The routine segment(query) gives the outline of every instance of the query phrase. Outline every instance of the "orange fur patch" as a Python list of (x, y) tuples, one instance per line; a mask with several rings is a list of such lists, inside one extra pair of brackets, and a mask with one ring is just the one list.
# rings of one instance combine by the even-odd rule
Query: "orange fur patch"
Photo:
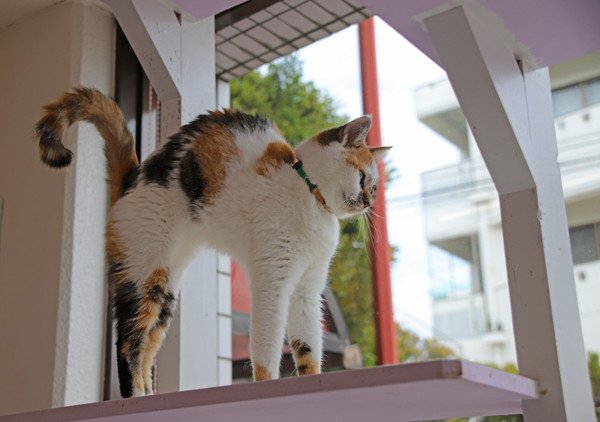
[[(77, 118), (87, 120), (95, 125), (105, 141), (105, 153), (107, 158), (108, 174), (108, 181), (110, 188), (110, 204), (112, 205), (123, 196), (123, 181), (128, 172), (139, 165), (139, 161), (135, 151), (135, 147), (133, 139), (127, 128), (123, 113), (116, 103), (96, 90), (85, 91), (87, 101), (81, 101), (83, 106)], [(74, 116), (70, 117), (71, 121), (75, 120)]]
[(163, 267), (159, 267), (153, 271), (153, 272), (144, 282), (142, 288), (142, 292), (145, 296), (150, 294), (152, 290), (158, 287), (161, 291), (166, 287), (168, 275), (167, 269)]
[(253, 364), (253, 369), (254, 381), (264, 381), (271, 380), (272, 378), (267, 368), (262, 365), (258, 364)]
[(144, 380), (142, 375), (139, 371), (135, 371), (131, 374), (133, 375), (133, 381), (135, 388), (136, 391), (145, 392), (144, 384)]
[(321, 373), (321, 368), (319, 364), (313, 359), (308, 359), (304, 358), (297, 362), (296, 363), (296, 367), (298, 371), (298, 375), (302, 376), (305, 375), (315, 375)]
[(259, 175), (264, 176), (268, 173), (271, 168), (280, 168), (284, 163), (293, 164), (296, 160), (295, 154), (290, 145), (282, 142), (270, 142), (267, 146), (262, 156), (256, 161), (255, 170)]
[(312, 375), (321, 373), (321, 367), (319, 362), (313, 358), (311, 348), (307, 344), (302, 341), (298, 340), (293, 340), (290, 345), (292, 349), (294, 361), (299, 375)]
[(166, 336), (166, 327), (154, 327), (149, 333), (147, 345), (143, 355), (142, 370), (146, 392), (153, 392), (152, 381), (152, 369), (156, 355)]
[(165, 268), (159, 267), (142, 283), (142, 293), (136, 320), (136, 328), (142, 331), (147, 331), (154, 326), (162, 309), (163, 293), (167, 283), (167, 276), (168, 272)]
[(108, 222), (106, 229), (106, 250), (109, 258), (110, 258), (117, 262), (121, 262), (125, 258), (124, 249), (121, 245), (118, 237), (116, 231), (111, 222)]
[(360, 170), (372, 163), (374, 159), (373, 155), (369, 149), (365, 147), (361, 148), (357, 148), (347, 149), (346, 154), (346, 162), (357, 169)]
[(129, 342), (124, 342), (118, 351), (118, 353), (122, 356), (123, 356), (127, 357), (129, 354), (131, 346)]
[(232, 133), (226, 128), (213, 124), (203, 130), (202, 134), (196, 139), (193, 146), (193, 150), (206, 182), (206, 186), (203, 192), (203, 198), (207, 201), (212, 202), (221, 189), (226, 173), (226, 165), (237, 153), (237, 148), (234, 141)]
[[(123, 263), (126, 258), (125, 248), (122, 245), (116, 231), (111, 222), (108, 222), (106, 229), (106, 250), (109, 260), (115, 263)], [(114, 288), (116, 284), (124, 283), (127, 279), (127, 275), (123, 267), (117, 272), (113, 272), (113, 284), (110, 288)]]

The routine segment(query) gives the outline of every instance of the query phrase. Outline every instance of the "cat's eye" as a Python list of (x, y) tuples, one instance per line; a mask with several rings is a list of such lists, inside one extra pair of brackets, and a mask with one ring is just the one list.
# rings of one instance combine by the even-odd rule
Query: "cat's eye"
[(361, 188), (364, 188), (364, 184), (365, 178), (366, 177), (365, 173), (361, 170), (360, 172), (359, 170), (360, 178), (360, 184)]

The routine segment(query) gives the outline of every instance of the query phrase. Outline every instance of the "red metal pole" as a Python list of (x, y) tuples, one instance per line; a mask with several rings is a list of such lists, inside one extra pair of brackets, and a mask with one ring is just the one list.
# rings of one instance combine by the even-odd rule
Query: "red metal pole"
[[(377, 196), (369, 223), (371, 227), (370, 252), (372, 269), (374, 305), (377, 340), (377, 357), (379, 365), (398, 363), (396, 332), (393, 316), (390, 269), (390, 249), (387, 236), (385, 193), (385, 171), (383, 163), (379, 163), (380, 179)], [(368, 136), (367, 141), (370, 146), (381, 146), (381, 137), (376, 60), (374, 25), (374, 18), (369, 18), (359, 24), (359, 34), (363, 107), (364, 113), (372, 115), (372, 127)]]

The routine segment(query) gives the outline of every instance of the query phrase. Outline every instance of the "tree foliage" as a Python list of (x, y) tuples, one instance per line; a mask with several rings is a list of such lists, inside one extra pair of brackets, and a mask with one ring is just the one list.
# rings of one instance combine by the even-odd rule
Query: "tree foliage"
[(588, 366), (592, 388), (594, 401), (596, 408), (596, 417), (600, 422), (600, 358), (599, 354), (595, 352), (588, 353)]
[(297, 56), (291, 55), (268, 65), (267, 71), (264, 75), (256, 71), (251, 72), (231, 82), (230, 87), (232, 108), (238, 109), (252, 114), (256, 113), (268, 117), (276, 123), (288, 141), (294, 145), (326, 128), (337, 126), (346, 122), (347, 117), (338, 113), (333, 99), (315, 87), (313, 83), (303, 80), (302, 63)]
[(352, 341), (360, 346), (363, 357), (363, 365), (368, 366), (376, 365), (375, 329), (373, 314), (373, 300), (371, 278), (371, 269), (367, 249), (366, 221), (357, 219), (351, 219), (342, 222), (338, 252), (331, 265), (329, 281), (331, 288), (334, 293), (342, 311)]

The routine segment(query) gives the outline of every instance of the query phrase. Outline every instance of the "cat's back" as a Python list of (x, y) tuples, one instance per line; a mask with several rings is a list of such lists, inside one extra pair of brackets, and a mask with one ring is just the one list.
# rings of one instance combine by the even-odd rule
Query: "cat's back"
[(222, 182), (228, 177), (232, 167), (236, 168), (254, 165), (257, 160), (263, 155), (269, 144), (275, 142), (287, 145), (276, 125), (268, 119), (258, 115), (253, 115), (230, 109), (225, 109), (221, 111), (213, 111), (208, 114), (198, 116), (194, 121), (182, 127), (177, 137), (190, 141), (188, 155), (194, 157), (207, 185)]
[(215, 202), (224, 188), (227, 179), (232, 177), (232, 173), (249, 172), (264, 153), (270, 143), (277, 142), (287, 146), (276, 126), (269, 120), (260, 116), (252, 115), (228, 109), (198, 116), (195, 120), (184, 126), (163, 145), (143, 162), (131, 181), (125, 180), (126, 192), (141, 185), (145, 186), (181, 190), (191, 203), (193, 214)]
[[(215, 238), (224, 236), (236, 226), (245, 219), (245, 209), (251, 207), (250, 200), (252, 193), (265, 178), (261, 174), (261, 158), (273, 143), (284, 146), (292, 158), (294, 152), (285, 141), (276, 126), (268, 119), (232, 110), (223, 110), (201, 115), (183, 127), (145, 160), (136, 171), (125, 177), (123, 183), (124, 197), (119, 200), (111, 211), (111, 222), (137, 253), (153, 261), (166, 254), (165, 247), (177, 256), (183, 250), (193, 250), (198, 242), (210, 240), (205, 238), (212, 230), (207, 225), (220, 232)], [(147, 249), (149, 245), (156, 245), (151, 254)]]

